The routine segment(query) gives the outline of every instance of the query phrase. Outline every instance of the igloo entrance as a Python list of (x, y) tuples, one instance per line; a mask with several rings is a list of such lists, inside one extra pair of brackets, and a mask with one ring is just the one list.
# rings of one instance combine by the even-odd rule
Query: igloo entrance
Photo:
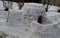
[(39, 16), (37, 22), (42, 24), (42, 20), (43, 16)]
[(38, 23), (43, 24), (51, 24), (53, 22), (46, 17), (44, 16), (39, 16), (37, 20)]

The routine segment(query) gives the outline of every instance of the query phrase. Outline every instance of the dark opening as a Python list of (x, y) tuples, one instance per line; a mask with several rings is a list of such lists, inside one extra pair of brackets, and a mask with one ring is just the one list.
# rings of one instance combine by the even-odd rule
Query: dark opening
[(45, 8), (46, 12), (48, 12), (48, 10), (49, 9)]
[(37, 22), (42, 24), (42, 20), (43, 16), (39, 16)]
[(9, 9), (10, 8), (5, 8), (4, 12), (5, 11), (8, 11)]
[(60, 9), (58, 9), (58, 12), (60, 12)]

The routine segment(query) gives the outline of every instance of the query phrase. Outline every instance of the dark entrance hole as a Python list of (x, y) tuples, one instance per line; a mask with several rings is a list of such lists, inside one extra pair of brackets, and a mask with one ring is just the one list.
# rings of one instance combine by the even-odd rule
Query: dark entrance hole
[(5, 8), (4, 11), (8, 11), (9, 9), (10, 8)]
[(42, 20), (43, 16), (39, 16), (37, 22), (42, 24)]
[(60, 9), (58, 9), (58, 12), (60, 12)]

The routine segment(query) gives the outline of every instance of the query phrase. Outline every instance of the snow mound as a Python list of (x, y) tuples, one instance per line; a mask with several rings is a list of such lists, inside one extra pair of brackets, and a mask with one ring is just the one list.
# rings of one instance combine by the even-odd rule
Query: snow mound
[(57, 12), (57, 11), (59, 7), (57, 6), (51, 6), (48, 10), (48, 12)]
[(31, 23), (31, 29), (30, 29), (32, 33), (32, 34), (36, 36), (36, 38), (40, 37), (41, 38), (59, 38), (58, 33), (59, 33), (58, 30), (57, 22), (55, 22), (51, 24), (43, 24), (45, 25), (41, 24), (40, 24), (35, 21)]

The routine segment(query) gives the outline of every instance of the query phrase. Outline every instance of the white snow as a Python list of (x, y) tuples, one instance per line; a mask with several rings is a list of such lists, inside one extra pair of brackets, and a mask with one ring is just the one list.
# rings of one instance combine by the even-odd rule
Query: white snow
[(4, 2), (0, 1), (0, 9), (1, 11), (4, 10), (3, 3)]
[(56, 12), (46, 12), (48, 17), (59, 15), (60, 15), (60, 13)]
[[(39, 38), (37, 37), (41, 38), (59, 38), (58, 33), (59, 33), (57, 28), (58, 26), (57, 27), (57, 22), (56, 22), (49, 24), (40, 24), (35, 21), (34, 20), (31, 24), (31, 30), (32, 34), (36, 36), (36, 38)], [(55, 28), (55, 29), (54, 30), (54, 28)], [(53, 36), (54, 37), (52, 37), (52, 36)]]
[(12, 10), (19, 10), (18, 4), (14, 2), (13, 3)]
[[(46, 29), (49, 29), (50, 32), (48, 32), (50, 34), (51, 32), (53, 33), (53, 35), (55, 35), (54, 38), (57, 38), (55, 36), (58, 36), (56, 35), (58, 33), (56, 32), (57, 30), (56, 29), (53, 29), (53, 26), (56, 25), (58, 22), (57, 22), (56, 21), (54, 22), (53, 20), (55, 19), (55, 16), (59, 16), (60, 14), (56, 12), (55, 13), (56, 9), (58, 9), (58, 7), (52, 6), (49, 8), (49, 12), (45, 12), (44, 6), (42, 4), (38, 4), (38, 3), (24, 3), (24, 6), (23, 7), (22, 10), (19, 10), (18, 7), (17, 3), (14, 2), (12, 7), (13, 9), (11, 9), (9, 10), (10, 12), (9, 12), (9, 20), (7, 24), (6, 19), (7, 19), (7, 14), (8, 14), (8, 11), (0, 11), (0, 31), (6, 32), (5, 33), (10, 34), (11, 36), (8, 37), (8, 38), (14, 38), (14, 37), (11, 37), (11, 36), (16, 36), (16, 38), (40, 38), (40, 36), (38, 35), (38, 33), (37, 33), (37, 35), (35, 34), (35, 31), (38, 29), (35, 29), (35, 26), (36, 28), (38, 27), (41, 26), (42, 29), (39, 28), (40, 30), (39, 32), (41, 32), (42, 36), (44, 36), (45, 34), (48, 35), (47, 32), (44, 32)], [(51, 24), (45, 24), (45, 25), (44, 24), (40, 24), (36, 22), (39, 16), (41, 15), (44, 16), (44, 18), (46, 18), (45, 20), (48, 20), (46, 22), (47, 23), (47, 22), (50, 23), (50, 21), (51, 21)], [(1, 7), (0, 8), (3, 9), (3, 5), (2, 5), (2, 2), (0, 0), (1, 4), (0, 4)], [(50, 11), (51, 9), (54, 10), (54, 12)], [(59, 21), (60, 18), (59, 17), (56, 17), (56, 18), (59, 18), (58, 21)], [(53, 20), (51, 18), (54, 17)], [(46, 38), (48, 38), (48, 37), (50, 38), (49, 36), (47, 37)], [(33, 21), (35, 21), (34, 23)], [(56, 34), (54, 34), (54, 33), (56, 33)], [(43, 38), (45, 38), (45, 37), (43, 37)], [(46, 15), (46, 17), (45, 16)], [(38, 26), (36, 27), (36, 26)], [(31, 30), (33, 30), (31, 31)], [(52, 31), (53, 30), (53, 32)], [(44, 21), (44, 20), (43, 20)], [(52, 20), (52, 21), (51, 21)], [(49, 22), (48, 22), (49, 21)], [(53, 22), (52, 22), (53, 21)], [(38, 31), (37, 31), (38, 32)], [(55, 31), (55, 32), (54, 32)], [(51, 36), (51, 35), (50, 36)], [(42, 38), (42, 37), (41, 38)]]
[(51, 7), (47, 10), (50, 12), (57, 12), (57, 11), (59, 7), (57, 6), (52, 6), (54, 5), (50, 6)]

